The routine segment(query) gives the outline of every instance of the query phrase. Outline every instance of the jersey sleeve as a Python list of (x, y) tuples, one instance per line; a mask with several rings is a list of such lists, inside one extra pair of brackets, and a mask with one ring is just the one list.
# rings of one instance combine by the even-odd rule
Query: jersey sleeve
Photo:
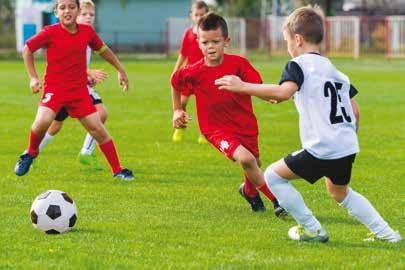
[(185, 93), (191, 91), (193, 88), (193, 80), (188, 69), (187, 68), (183, 68), (176, 71), (171, 78), (171, 84), (173, 88), (177, 91), (181, 93)]
[(243, 59), (240, 70), (240, 72), (239, 76), (243, 81), (251, 83), (255, 83), (260, 84), (262, 83), (262, 79), (260, 74), (250, 63), (250, 62), (245, 59)]
[(304, 81), (304, 75), (302, 70), (299, 65), (295, 62), (293, 61), (289, 61), (286, 65), (281, 77), (279, 84), (281, 85), (283, 83), (287, 81), (291, 81), (296, 83), (298, 87), (298, 91), (300, 89)]
[(358, 91), (351, 83), (349, 93), (350, 98), (352, 98), (358, 94)]
[(94, 30), (95, 29), (91, 28), (91, 35), (92, 37), (88, 45), (94, 51), (99, 54), (102, 54), (107, 48), (107, 47), (103, 41)]
[(45, 27), (37, 34), (26, 41), (26, 45), (32, 53), (38, 50), (43, 47), (47, 47), (51, 39), (51, 33), (50, 28), (46, 27)]

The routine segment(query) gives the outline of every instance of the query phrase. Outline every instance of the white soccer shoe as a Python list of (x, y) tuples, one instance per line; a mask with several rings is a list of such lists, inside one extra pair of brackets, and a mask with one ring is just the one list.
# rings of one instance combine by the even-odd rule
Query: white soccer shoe
[(326, 243), (329, 239), (327, 232), (323, 229), (323, 228), (319, 230), (312, 232), (305, 229), (300, 225), (298, 225), (289, 229), (288, 234), (290, 238), (291, 239), (297, 241), (319, 242)]
[(391, 243), (395, 243), (399, 242), (403, 240), (401, 236), (398, 231), (395, 231), (394, 233), (384, 236), (376, 236), (376, 235), (372, 233), (368, 234), (367, 239), (366, 237), (363, 241), (367, 242), (384, 241)]

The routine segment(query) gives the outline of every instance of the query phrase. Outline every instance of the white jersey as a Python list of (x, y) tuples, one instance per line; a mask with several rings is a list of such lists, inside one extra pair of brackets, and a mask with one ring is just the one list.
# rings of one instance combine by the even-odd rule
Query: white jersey
[(294, 101), (299, 114), (299, 122), (300, 136), (302, 147), (314, 156), (320, 159), (338, 159), (359, 152), (359, 147), (356, 129), (356, 119), (349, 99), (358, 92), (351, 85), (348, 77), (336, 69), (329, 59), (314, 53), (309, 53), (297, 57), (291, 60), (287, 65), (282, 78), (281, 82), (290, 80), (297, 81), (297, 79), (289, 79), (289, 74), (298, 79), (299, 90), (294, 94)]

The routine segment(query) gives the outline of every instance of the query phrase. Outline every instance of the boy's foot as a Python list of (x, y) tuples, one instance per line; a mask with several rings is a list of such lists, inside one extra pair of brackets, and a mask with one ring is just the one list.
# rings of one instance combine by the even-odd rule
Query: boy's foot
[(204, 144), (208, 143), (207, 139), (201, 134), (200, 134), (197, 141), (199, 145), (200, 144)]
[(399, 242), (403, 240), (401, 236), (398, 231), (393, 232), (395, 233), (386, 236), (378, 237), (374, 234), (373, 233), (369, 233), (367, 237), (363, 241), (367, 242), (384, 241), (391, 243), (395, 243)]
[(249, 203), (253, 212), (265, 211), (266, 209), (261, 198), (259, 193), (254, 197), (250, 197), (245, 194), (244, 187), (245, 187), (244, 183), (242, 183), (239, 189), (239, 192), (242, 197)]
[(26, 174), (29, 170), (32, 163), (35, 158), (28, 154), (29, 153), (24, 152), (20, 157), (15, 166), (14, 170), (17, 176), (22, 176)]
[(181, 129), (175, 129), (175, 130), (172, 137), (172, 141), (176, 143), (179, 142), (183, 141), (183, 132), (185, 132)]
[(305, 229), (304, 229), (300, 224), (289, 229), (288, 234), (290, 238), (291, 239), (297, 241), (319, 242), (326, 243), (329, 239), (328, 235), (324, 229), (319, 230), (312, 232)]
[(115, 174), (114, 173), (114, 178), (115, 178), (126, 181), (130, 181), (134, 180), (134, 177), (132, 171), (128, 169), (125, 168), (120, 171), (122, 172), (119, 172)]
[(275, 216), (281, 219), (283, 219), (287, 217), (288, 216), (288, 212), (283, 208), (280, 206), (277, 200), (277, 199), (272, 202), (273, 203), (274, 211)]
[(78, 158), (78, 160), (82, 165), (89, 166), (94, 170), (97, 171), (103, 170), (96, 157), (92, 154), (85, 154), (79, 153)]

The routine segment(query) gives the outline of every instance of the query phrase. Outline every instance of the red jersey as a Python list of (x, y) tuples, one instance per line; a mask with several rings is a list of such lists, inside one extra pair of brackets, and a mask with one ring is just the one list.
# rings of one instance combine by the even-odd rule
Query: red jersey
[(197, 34), (193, 32), (193, 27), (191, 27), (186, 30), (184, 34), (180, 51), (181, 55), (187, 57), (187, 65), (191, 65), (197, 62), (203, 58), (203, 55), (199, 47), (197, 39)]
[(186, 91), (191, 87), (195, 92), (197, 113), (200, 129), (202, 134), (209, 136), (219, 131), (243, 135), (253, 136), (258, 134), (258, 130), (257, 121), (253, 111), (252, 105), (251, 96), (242, 94), (238, 94), (224, 90), (219, 90), (214, 81), (226, 75), (235, 75), (239, 77), (244, 81), (252, 83), (263, 83), (260, 75), (245, 58), (234, 55), (225, 54), (221, 64), (214, 67), (210, 67), (205, 64), (203, 59), (191, 66), (189, 66), (175, 72), (171, 80), (173, 88), (180, 92)]
[(80, 24), (77, 25), (77, 32), (73, 34), (64, 29), (61, 24), (55, 24), (44, 28), (40, 33), (29, 39), (26, 43), (27, 46), (32, 53), (43, 47), (46, 49), (46, 54), (47, 64), (44, 79), (44, 92), (51, 91), (55, 93), (63, 94), (63, 96), (72, 96), (81, 95), (84, 90), (87, 93), (87, 77), (86, 50), (87, 46), (96, 51), (101, 49), (104, 44), (91, 26)]

